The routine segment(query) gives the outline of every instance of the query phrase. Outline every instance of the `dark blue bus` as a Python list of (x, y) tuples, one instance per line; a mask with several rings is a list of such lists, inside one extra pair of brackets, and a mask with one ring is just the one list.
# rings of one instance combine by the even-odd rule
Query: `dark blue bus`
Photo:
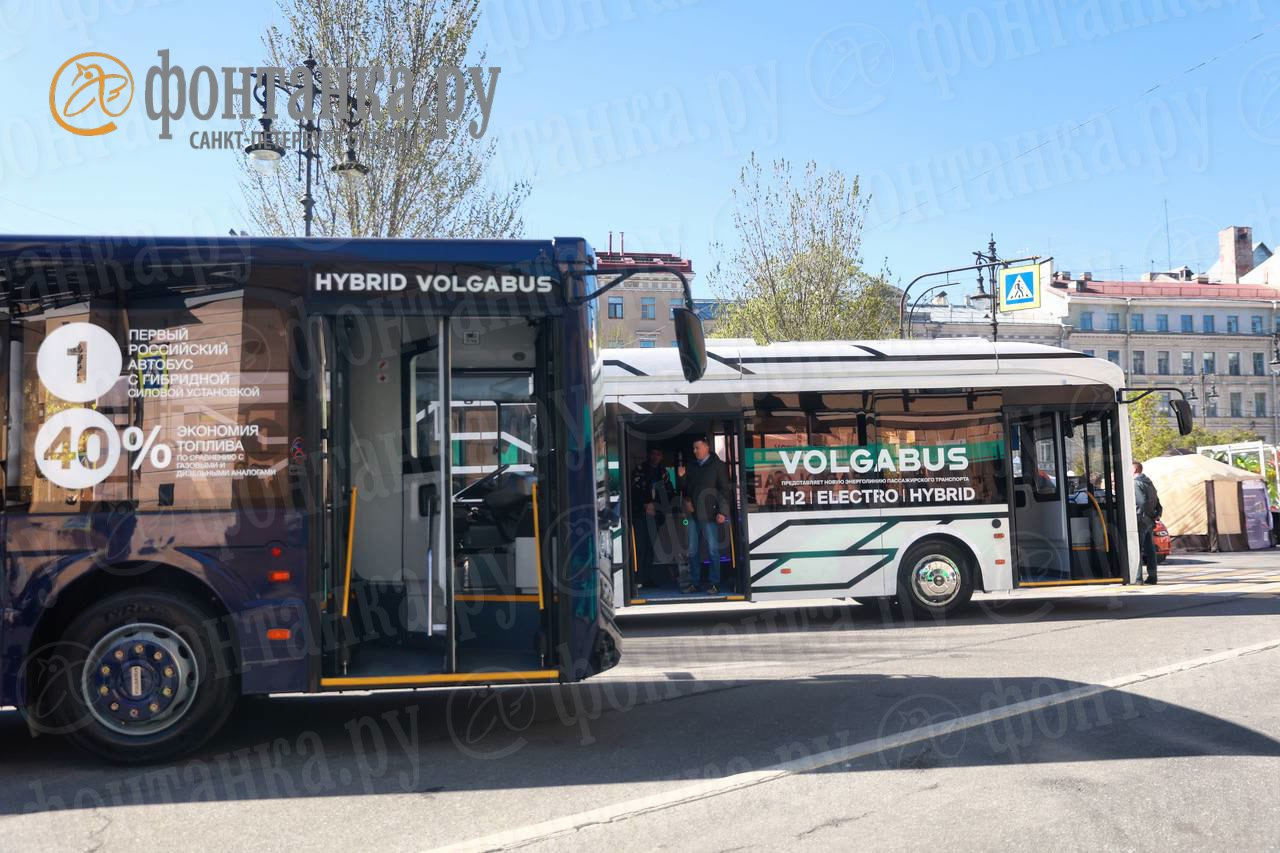
[[(0, 704), (22, 708), (34, 733), (62, 733), (93, 753), (117, 761), (158, 761), (195, 748), (218, 730), (241, 694), (577, 681), (616, 665), (621, 650), (612, 607), (597, 296), (620, 280), (596, 282), (593, 250), (581, 239), (483, 241), (401, 240), (42, 238), (0, 239), (4, 431), (0, 444), (4, 482), (0, 640)], [(683, 310), (676, 319), (681, 362), (694, 378), (706, 367), (697, 316)]]

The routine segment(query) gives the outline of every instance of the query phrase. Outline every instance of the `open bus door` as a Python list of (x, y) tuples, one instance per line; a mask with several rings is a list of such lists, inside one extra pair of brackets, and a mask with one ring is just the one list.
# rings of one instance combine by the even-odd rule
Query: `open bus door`
[[(21, 387), (21, 344), (14, 340), (7, 291), (0, 297), (0, 379), (0, 443), (0, 564), (7, 564), (6, 544), (8, 540), (7, 507), (10, 483), (16, 481), (16, 471), (10, 476), (10, 459), (16, 466), (20, 463), (21, 453), (16, 443), (21, 431), (21, 412), (11, 412), (10, 401), (17, 403), (22, 400)], [(0, 612), (6, 611), (10, 605), (8, 598), (9, 584), (0, 584)], [(9, 620), (0, 618), (0, 646), (3, 645), (4, 626)]]
[(1132, 522), (1122, 516), (1123, 495), (1129, 487), (1128, 472), (1122, 471), (1116, 406), (1110, 402), (1095, 405), (1007, 406), (1006, 413), (1012, 466), (1012, 515), (1016, 584), (1021, 587), (1122, 583), (1126, 575), (1125, 531)]
[[(623, 526), (624, 600), (631, 604), (691, 602), (710, 600), (745, 600), (747, 593), (745, 510), (741, 460), (744, 420), (741, 416), (652, 415), (623, 419), (620, 426), (619, 464)], [(692, 445), (697, 438), (706, 438), (714, 455), (724, 464), (730, 486), (726, 499), (730, 509), (725, 522), (716, 526), (719, 559), (719, 580), (716, 593), (707, 592), (711, 577), (710, 553), (701, 542), (696, 564), (689, 551), (689, 526), (693, 521), (678, 490), (677, 469), (696, 465)], [(635, 477), (652, 450), (661, 451), (661, 464), (665, 470), (662, 481), (643, 488), (654, 496), (653, 513), (647, 512), (638, 498)], [(697, 592), (681, 592), (681, 567), (690, 566)]]

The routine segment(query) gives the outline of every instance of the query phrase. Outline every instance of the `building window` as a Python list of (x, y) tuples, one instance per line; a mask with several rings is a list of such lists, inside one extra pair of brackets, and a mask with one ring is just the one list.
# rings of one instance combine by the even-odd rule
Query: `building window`
[(1205, 408), (1205, 413), (1207, 417), (1218, 417), (1218, 412), (1217, 397), (1213, 396), (1207, 402)]
[(1205, 352), (1202, 357), (1202, 373), (1211, 375), (1216, 373), (1216, 354), (1212, 352)]
[(1239, 334), (1239, 315), (1227, 315), (1227, 334)]
[(1144, 315), (1140, 313), (1132, 314), (1130, 318), (1131, 324), (1131, 331), (1136, 332), (1141, 332), (1145, 331), (1144, 325), (1145, 327)]
[(1089, 357), (1095, 357), (1095, 350), (1091, 348), (1087, 348), (1082, 350), (1085, 355)]
[(1120, 331), (1120, 318), (1118, 313), (1108, 312), (1106, 315), (1106, 329), (1110, 332), (1116, 332)]
[(1190, 333), (1194, 332), (1194, 327), (1193, 316), (1185, 314), (1180, 316), (1181, 331), (1184, 333)]
[(646, 320), (656, 320), (656, 297), (648, 296), (643, 296), (641, 299), (641, 319)]
[(1241, 376), (1241, 360), (1239, 352), (1228, 352), (1228, 359), (1227, 363), (1228, 369), (1228, 374), (1232, 376)]
[(1157, 351), (1157, 374), (1162, 375), (1169, 375), (1170, 371), (1170, 355), (1169, 351)]
[(1194, 375), (1194, 353), (1185, 351), (1180, 354), (1182, 375)]
[(1242, 396), (1241, 392), (1230, 392), (1229, 397), (1229, 416), (1235, 418), (1243, 417)]
[(1254, 417), (1266, 417), (1267, 413), (1267, 396), (1265, 392), (1256, 392), (1254, 396)]
[(1107, 351), (1107, 360), (1120, 367), (1120, 354), (1119, 350), (1111, 349)]
[(1146, 373), (1145, 355), (1145, 351), (1134, 351), (1132, 354), (1132, 374), (1141, 375)]
[(1215, 319), (1213, 315), (1204, 315), (1202, 319), (1202, 331), (1206, 334), (1211, 334), (1215, 332)]
[(1265, 364), (1265, 354), (1261, 352), (1252, 352), (1253, 376), (1262, 376), (1266, 375)]
[(674, 339), (669, 342), (670, 347), (678, 347), (679, 343), (679, 341)]
[(623, 308), (623, 298), (620, 296), (612, 296), (608, 298), (608, 319), (621, 319), (624, 317)]
[(669, 318), (674, 319), (676, 310), (685, 307), (684, 299), (673, 299), (669, 301)]
[(641, 339), (639, 342), (639, 348), (656, 348), (656, 341), (652, 339)]
[(1264, 324), (1262, 315), (1253, 315), (1251, 318), (1251, 329), (1253, 334), (1258, 335), (1264, 334), (1263, 333)]
[(1169, 314), (1156, 314), (1156, 328), (1158, 332), (1169, 332)]
[[(1081, 313), (1079, 320), (1079, 328), (1083, 331), (1091, 331), (1094, 329), (1093, 312), (1089, 311), (1086, 311)], [(1278, 328), (1280, 328), (1280, 319), (1278, 319)]]

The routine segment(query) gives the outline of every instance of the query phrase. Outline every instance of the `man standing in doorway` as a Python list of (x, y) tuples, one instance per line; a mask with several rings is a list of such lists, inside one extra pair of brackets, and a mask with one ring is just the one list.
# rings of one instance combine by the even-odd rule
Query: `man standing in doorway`
[[(1157, 583), (1157, 557), (1154, 540), (1155, 521), (1160, 516), (1160, 504), (1155, 486), (1148, 476), (1144, 474), (1142, 463), (1134, 461), (1133, 465), (1134, 481), (1134, 488), (1141, 561), (1146, 568), (1146, 584), (1153, 585)], [(1138, 579), (1141, 581), (1141, 570)]]
[(694, 464), (688, 468), (682, 465), (676, 470), (688, 517), (688, 551), (687, 562), (681, 566), (680, 581), (681, 592), (690, 593), (698, 590), (701, 561), (701, 545), (705, 542), (710, 565), (705, 593), (715, 594), (719, 592), (721, 559), (718, 526), (726, 521), (730, 508), (729, 500), (730, 484), (724, 463), (711, 452), (708, 441), (703, 437), (693, 442)]
[(663, 462), (663, 452), (661, 448), (650, 447), (645, 460), (637, 464), (632, 472), (630, 484), (630, 499), (632, 526), (636, 549), (636, 580), (641, 586), (661, 585), (662, 579), (655, 576), (654, 560), (655, 544), (668, 506), (674, 493), (667, 469)]

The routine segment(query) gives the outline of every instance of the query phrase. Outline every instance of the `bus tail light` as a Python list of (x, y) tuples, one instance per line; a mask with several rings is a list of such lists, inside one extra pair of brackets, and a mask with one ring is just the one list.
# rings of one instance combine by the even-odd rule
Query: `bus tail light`
[(267, 640), (280, 641), (289, 640), (291, 637), (291, 630), (286, 628), (273, 628), (267, 630), (266, 634)]
[(288, 583), (291, 579), (291, 573), (287, 570), (270, 570), (267, 576), (269, 582), (276, 583)]

